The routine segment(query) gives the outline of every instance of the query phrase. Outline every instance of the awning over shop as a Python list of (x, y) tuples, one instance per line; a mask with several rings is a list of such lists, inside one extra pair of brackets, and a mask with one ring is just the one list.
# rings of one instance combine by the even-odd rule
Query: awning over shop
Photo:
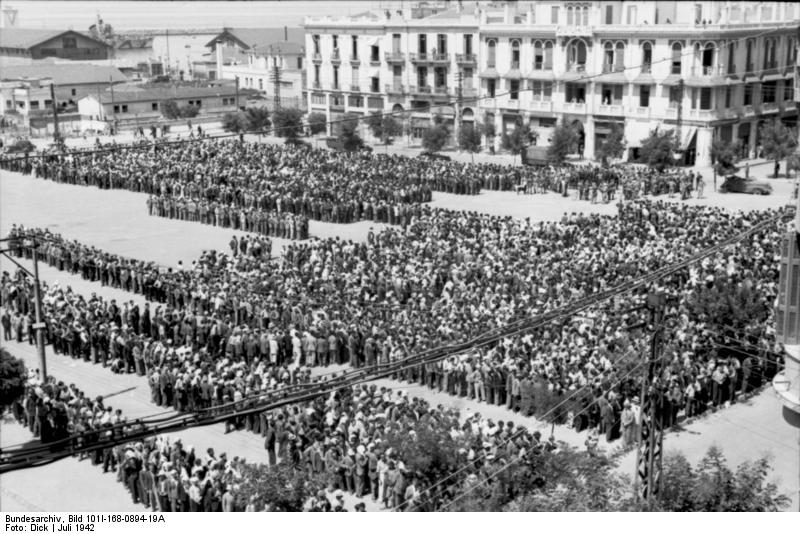
[(486, 69), (480, 73), (480, 77), (483, 78), (496, 78), (500, 77), (498, 71), (494, 68), (488, 68)]
[(680, 75), (674, 74), (670, 74), (662, 81), (662, 85), (673, 86), (678, 85), (681, 78)]
[(693, 126), (683, 127), (681, 132), (682, 138), (680, 144), (680, 149), (686, 150), (690, 144), (698, 128)]
[(554, 75), (552, 70), (534, 70), (526, 73), (525, 77), (529, 79), (537, 80), (552, 81), (554, 80)]
[(598, 77), (596, 77), (594, 81), (602, 83), (606, 83), (623, 84), (628, 83), (627, 77), (621, 72), (613, 72), (609, 73), (603, 74)]
[(512, 69), (505, 73), (503, 77), (509, 79), (520, 79), (521, 77), (521, 73), (519, 69)]
[(655, 84), (655, 80), (652, 75), (653, 74), (647, 73), (640, 73), (633, 81), (634, 84), (639, 85), (651, 85)]
[(778, 81), (786, 79), (786, 76), (782, 74), (778, 73), (772, 73), (774, 74), (769, 74), (763, 77), (762, 81), (765, 82)]

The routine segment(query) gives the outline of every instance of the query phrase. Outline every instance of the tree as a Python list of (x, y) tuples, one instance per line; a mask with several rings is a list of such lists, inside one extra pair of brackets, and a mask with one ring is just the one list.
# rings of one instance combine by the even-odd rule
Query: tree
[(718, 175), (722, 176), (726, 176), (734, 174), (739, 170), (736, 164), (739, 160), (740, 147), (738, 141), (733, 143), (725, 141), (720, 138), (713, 140), (711, 151), (711, 157), (714, 164), (714, 168)]
[(222, 126), (225, 131), (237, 133), (247, 130), (247, 118), (243, 112), (236, 112), (234, 113), (226, 113), (223, 117)]
[(787, 176), (790, 171), (795, 171), (795, 176), (800, 168), (800, 152), (794, 152), (789, 156), (787, 158)]
[(495, 137), (496, 133), (495, 125), (493, 120), (485, 120), (482, 125), (482, 132), (487, 138), (487, 142), (491, 142), (491, 140)]
[(167, 100), (161, 102), (160, 107), (159, 107), (163, 116), (168, 119), (188, 118), (192, 118), (198, 115), (199, 111), (199, 107), (190, 105), (183, 106), (179, 106), (175, 100)]
[(626, 146), (623, 128), (616, 123), (612, 123), (611, 130), (601, 145), (596, 149), (596, 155), (601, 161), (603, 165), (607, 165), (609, 160), (619, 158), (623, 156)]
[(778, 177), (780, 165), (780, 160), (791, 156), (797, 147), (796, 133), (791, 129), (785, 126), (778, 118), (768, 123), (764, 123), (759, 131), (759, 137), (762, 148), (763, 156), (767, 159), (774, 161), (774, 178)]
[(471, 123), (462, 124), (462, 126), (459, 137), (459, 148), (462, 150), (470, 153), (474, 163), (474, 153), (480, 152), (481, 148), (481, 134), (479, 128)]
[(274, 111), (272, 120), (273, 126), (273, 134), (279, 137), (288, 138), (297, 138), (303, 129), (302, 122), (302, 112), (296, 108), (282, 108)]
[(550, 140), (550, 144), (547, 150), (547, 155), (548, 159), (557, 164), (563, 163), (569, 154), (573, 153), (577, 148), (579, 137), (574, 127), (562, 122), (553, 130)]
[(21, 138), (16, 140), (7, 147), (7, 151), (16, 153), (20, 152), (24, 152), (26, 153), (35, 151), (36, 149), (35, 145), (28, 139)]
[(348, 151), (348, 152), (357, 150), (363, 147), (363, 141), (358, 133), (358, 124), (359, 118), (356, 114), (347, 113), (339, 126), (339, 137), (343, 150)]
[(675, 164), (674, 155), (678, 148), (678, 142), (674, 130), (662, 130), (654, 129), (642, 143), (640, 150), (640, 160), (660, 171)]
[(15, 358), (5, 349), (0, 349), (0, 414), (24, 393), (27, 373), (25, 366), (22, 360)]
[(384, 143), (390, 144), (396, 136), (402, 135), (403, 128), (401, 123), (393, 116), (387, 115), (383, 117), (382, 126)]
[(524, 123), (521, 117), (517, 117), (514, 128), (510, 133), (506, 133), (502, 135), (501, 145), (504, 150), (507, 150), (513, 154), (515, 158), (523, 152), (536, 136), (531, 130), (529, 126)]
[(245, 114), (245, 129), (248, 131), (261, 131), (266, 130), (270, 127), (269, 112), (266, 107), (251, 107), (246, 109)]
[(422, 145), (425, 150), (430, 153), (435, 153), (441, 151), (444, 147), (447, 141), (449, 135), (449, 131), (443, 119), (440, 115), (436, 115), (433, 119), (433, 123), (424, 133), (422, 139)]
[(242, 480), (240, 484), (238, 495), (243, 502), (249, 502), (252, 498), (270, 511), (281, 512), (299, 512), (303, 510), (308, 500), (324, 487), (323, 483), (315, 477), (310, 477), (305, 469), (296, 469), (287, 461), (274, 466), (246, 464), (242, 470)]
[(325, 132), (327, 128), (327, 121), (325, 113), (315, 112), (309, 114), (307, 118), (308, 127), (311, 135), (315, 135), (319, 133)]

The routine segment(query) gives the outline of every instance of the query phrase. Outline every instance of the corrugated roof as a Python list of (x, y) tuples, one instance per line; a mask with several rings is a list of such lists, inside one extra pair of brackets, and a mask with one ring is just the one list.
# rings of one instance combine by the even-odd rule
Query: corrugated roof
[(127, 77), (117, 68), (108, 66), (102, 66), (79, 63), (61, 63), (35, 62), (29, 65), (6, 66), (0, 72), (0, 80), (11, 80), (23, 78), (52, 78), (54, 85), (72, 85), (96, 83), (106, 83), (110, 81), (115, 83), (127, 81)]
[(68, 33), (74, 33), (102, 44), (106, 46), (110, 46), (84, 33), (71, 30), (51, 30), (39, 29), (17, 28), (3, 28), (0, 32), (0, 47), (6, 48), (29, 49), (41, 43)]
[[(271, 43), (283, 40), (286, 36), (284, 32), (284, 28), (226, 28), (205, 45), (212, 48), (218, 39), (222, 37), (226, 34), (238, 40), (244, 46), (248, 48), (254, 47), (262, 47)], [(303, 28), (288, 28), (286, 32), (288, 35), (288, 41), (304, 44), (305, 37), (305, 33)]]
[[(215, 87), (184, 87), (144, 88), (137, 90), (128, 90), (122, 91), (115, 89), (113, 99), (114, 104), (121, 103), (147, 101), (160, 101), (174, 99), (197, 98), (220, 96), (233, 96), (237, 93), (233, 86), (219, 86)], [(100, 95), (102, 103), (108, 103), (112, 102), (111, 91), (106, 91)]]

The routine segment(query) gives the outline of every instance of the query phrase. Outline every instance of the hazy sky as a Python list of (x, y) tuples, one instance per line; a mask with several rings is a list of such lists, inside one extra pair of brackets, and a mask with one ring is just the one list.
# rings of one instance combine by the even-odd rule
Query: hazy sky
[(87, 29), (99, 13), (106, 22), (119, 29), (182, 28), (218, 28), (224, 26), (249, 27), (263, 27), (298, 26), (302, 24), (304, 17), (312, 15), (343, 15), (354, 14), (373, 8), (397, 8), (400, 4), (399, 0), (389, 1), (368, 0), (358, 1), (288, 1), (84, 1), (0, 0), (0, 7), (10, 6), (18, 10), (18, 26), (29, 28), (71, 28), (77, 30)]

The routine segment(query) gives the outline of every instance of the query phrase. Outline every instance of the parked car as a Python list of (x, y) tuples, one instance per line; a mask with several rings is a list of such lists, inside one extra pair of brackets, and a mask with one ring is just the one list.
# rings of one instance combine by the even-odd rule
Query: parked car
[(451, 161), (451, 157), (446, 155), (436, 153), (428, 152), (423, 152), (418, 155), (419, 158), (442, 161)]
[(750, 178), (745, 178), (733, 175), (727, 177), (723, 183), (719, 188), (719, 192), (744, 193), (751, 194), (768, 195), (772, 193), (772, 185), (764, 181), (760, 181)]

